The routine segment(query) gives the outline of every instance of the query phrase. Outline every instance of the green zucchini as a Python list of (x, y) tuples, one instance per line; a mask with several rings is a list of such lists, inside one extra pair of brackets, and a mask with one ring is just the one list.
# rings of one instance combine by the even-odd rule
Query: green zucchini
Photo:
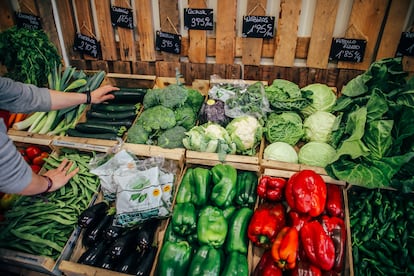
[(111, 92), (115, 97), (112, 101), (116, 102), (135, 103), (142, 102), (144, 97), (146, 93), (146, 89), (142, 89), (130, 90), (132, 89), (126, 90), (121, 90), (118, 90)]
[(99, 133), (101, 134), (93, 133), (84, 133), (77, 130), (73, 128), (66, 130), (66, 134), (69, 136), (75, 137), (90, 138), (96, 139), (111, 140), (116, 140), (119, 138), (116, 134), (110, 133)]
[(122, 119), (114, 121), (110, 121), (106, 119), (93, 118), (89, 118), (86, 122), (88, 123), (100, 125), (119, 126), (124, 126), (128, 128), (132, 127), (133, 121), (132, 119)]
[(135, 112), (140, 109), (141, 105), (140, 103), (134, 104), (119, 104), (107, 103), (104, 103), (100, 104), (94, 104), (91, 106), (91, 110), (97, 111), (114, 112), (134, 111)]
[(97, 111), (91, 110), (88, 110), (86, 114), (87, 119), (94, 118), (96, 118), (110, 120), (114, 121), (126, 119), (134, 119), (137, 115), (138, 114), (134, 111), (113, 112)]
[(83, 123), (78, 123), (75, 127), (76, 130), (85, 133), (111, 133), (119, 135), (117, 136), (122, 136), (123, 134), (127, 129), (127, 127), (123, 126), (114, 126), (99, 124), (95, 124), (88, 122), (81, 122)]

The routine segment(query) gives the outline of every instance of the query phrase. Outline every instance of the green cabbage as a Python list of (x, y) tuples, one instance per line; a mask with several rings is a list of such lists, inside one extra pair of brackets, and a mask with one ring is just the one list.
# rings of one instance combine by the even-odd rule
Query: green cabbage
[(336, 121), (336, 116), (331, 113), (323, 111), (317, 111), (305, 119), (303, 125), (305, 133), (304, 138), (305, 141), (313, 141), (326, 142), (330, 142), (331, 138), (332, 131)]
[(286, 112), (279, 114), (275, 113), (271, 113), (268, 117), (266, 121), (265, 129), (264, 133), (266, 138), (269, 143), (280, 142), (285, 142), (293, 146), (303, 137), (304, 133), (303, 125), (301, 117), (297, 113), (293, 112)]
[(294, 148), (290, 144), (283, 142), (275, 142), (273, 143), (268, 145), (264, 150), (264, 156), (263, 154), (264, 159), (271, 160), (293, 163), (298, 163), (298, 155)]
[(336, 150), (330, 145), (326, 143), (322, 142), (308, 142), (300, 148), (298, 156), (299, 163), (309, 165), (311, 166), (324, 167), (333, 162), (336, 155)]
[(256, 152), (256, 148), (261, 141), (262, 136), (263, 132), (263, 128), (259, 121), (254, 117), (249, 115), (245, 115), (233, 119), (226, 127), (226, 129), (231, 139), (236, 145), (236, 149), (237, 153), (248, 155), (254, 155)]
[(325, 84), (318, 83), (314, 83), (302, 88), (301, 91), (312, 91), (312, 95), (309, 97), (312, 99), (312, 103), (306, 107), (301, 110), (301, 113), (306, 117), (312, 114), (317, 111), (322, 111), (331, 112), (336, 102), (336, 96), (330, 87)]

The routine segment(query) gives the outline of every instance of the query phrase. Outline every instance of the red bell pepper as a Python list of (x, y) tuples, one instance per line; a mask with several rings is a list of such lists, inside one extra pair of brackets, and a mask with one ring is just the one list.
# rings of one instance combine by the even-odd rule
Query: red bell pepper
[(42, 166), (44, 163), (45, 161), (43, 160), (49, 156), (50, 155), (46, 152), (41, 152), (40, 155), (39, 155), (34, 158), (33, 157), (32, 163), (36, 165)]
[(30, 160), (32, 160), (36, 157), (40, 155), (42, 151), (41, 150), (39, 147), (32, 145), (33, 146), (28, 146), (25, 151), (26, 151), (26, 155), (28, 156)]
[(288, 225), (294, 227), (299, 231), (303, 226), (303, 225), (308, 222), (313, 218), (308, 214), (301, 214), (295, 211), (291, 210), (288, 213)]
[(253, 273), (253, 276), (282, 276), (282, 270), (278, 267), (274, 261), (270, 250), (266, 250), (261, 257), (259, 262), (256, 266)]
[(335, 250), (335, 259), (333, 269), (334, 271), (339, 273), (343, 270), (345, 254), (346, 230), (344, 220), (338, 217), (331, 217), (324, 215), (321, 219), (322, 226), (325, 231), (331, 238), (333, 242)]
[(342, 190), (340, 186), (338, 185), (330, 184), (328, 185), (327, 186), (327, 198), (326, 209), (327, 213), (331, 216), (334, 216), (342, 218), (344, 217), (344, 206)]
[(277, 263), (278, 267), (284, 270), (287, 269), (292, 269), (296, 266), (297, 255), (299, 243), (298, 232), (295, 227), (284, 226), (279, 232), (272, 246), (271, 250), (273, 259)]
[(313, 217), (319, 216), (325, 209), (326, 200), (327, 194), (327, 186), (321, 176), (312, 170), (304, 170), (294, 173), (289, 179), (286, 186), (285, 191), (286, 200), (288, 204), (292, 209), (301, 213), (306, 213)]
[(263, 203), (255, 210), (250, 220), (247, 233), (249, 238), (256, 246), (261, 247), (267, 248), (271, 246), (275, 239), (279, 230), (285, 226), (286, 222), (285, 207), (280, 203)]
[(293, 276), (322, 276), (322, 273), (320, 269), (312, 264), (308, 262), (304, 261), (300, 261), (294, 269), (292, 270), (290, 275)]
[(311, 263), (317, 266), (323, 270), (328, 271), (332, 269), (334, 265), (335, 259), (335, 247), (333, 242), (330, 236), (326, 233), (321, 224), (316, 220), (312, 220), (314, 221), (309, 222), (303, 226), (300, 232), (300, 239), (307, 257)]
[(283, 197), (284, 193), (284, 188), (286, 185), (287, 181), (285, 178), (266, 176), (262, 176), (259, 181), (257, 188), (257, 193), (259, 197), (269, 201), (281, 201)]

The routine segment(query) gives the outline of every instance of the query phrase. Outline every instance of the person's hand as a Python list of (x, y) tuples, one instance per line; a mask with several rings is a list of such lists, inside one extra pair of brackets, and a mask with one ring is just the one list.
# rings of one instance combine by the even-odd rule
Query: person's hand
[(114, 99), (114, 95), (109, 93), (113, 91), (119, 90), (120, 89), (111, 85), (106, 85), (101, 87), (100, 87), (95, 90), (91, 92), (91, 103), (94, 104), (102, 103), (103, 102)]
[(47, 176), (52, 180), (53, 184), (52, 188), (49, 191), (51, 192), (59, 189), (68, 183), (71, 178), (79, 172), (79, 167), (76, 168), (70, 172), (67, 171), (71, 168), (73, 162), (70, 162), (66, 159), (64, 159), (60, 165), (55, 169), (50, 170), (43, 174)]

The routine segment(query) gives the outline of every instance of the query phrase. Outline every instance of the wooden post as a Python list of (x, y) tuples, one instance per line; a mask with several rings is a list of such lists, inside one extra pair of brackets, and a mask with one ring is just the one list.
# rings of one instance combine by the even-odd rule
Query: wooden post
[[(189, 30), (189, 34), (190, 44), (188, 51), (188, 57), (190, 62), (199, 63), (206, 63), (207, 43), (207, 35), (205, 30)], [(206, 8), (206, 0), (189, 0), (189, 8)]]
[(235, 0), (220, 0), (217, 4), (217, 13), (216, 34), (216, 38), (215, 45), (216, 49), (215, 53), (216, 57), (216, 64), (233, 64), (235, 56), (236, 31), (237, 1)]
[(97, 27), (99, 31), (99, 37), (102, 53), (102, 60), (118, 60), (119, 56), (117, 53), (116, 41), (115, 38), (114, 29), (111, 22), (110, 4), (110, 0), (94, 0), (96, 11), (97, 23)]
[(137, 25), (138, 30), (140, 57), (141, 61), (156, 61), (155, 48), (155, 41), (153, 27), (154, 29), (153, 18), (153, 14), (152, 9), (151, 0), (137, 0), (136, 3)]

